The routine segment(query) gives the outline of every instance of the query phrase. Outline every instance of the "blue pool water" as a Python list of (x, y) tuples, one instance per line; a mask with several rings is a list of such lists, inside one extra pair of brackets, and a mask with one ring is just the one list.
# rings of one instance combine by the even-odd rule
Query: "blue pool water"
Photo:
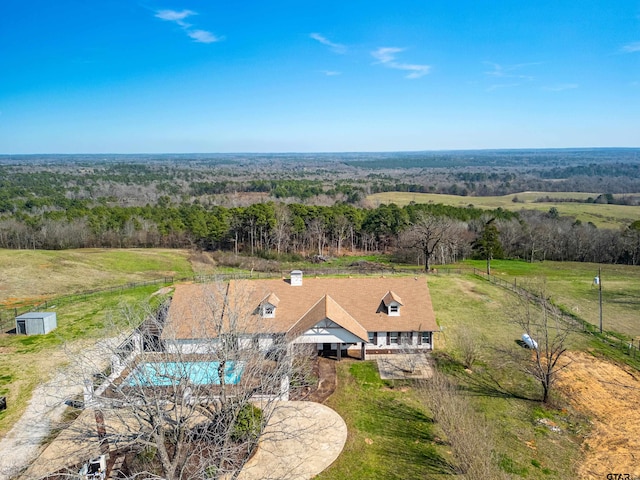
[[(220, 378), (218, 372), (220, 362), (215, 361), (201, 362), (148, 362), (137, 365), (125, 380), (125, 384), (131, 386), (166, 386), (175, 385), (188, 377), (190, 383), (200, 385), (220, 385)], [(229, 362), (225, 363), (224, 374), (224, 384), (235, 384), (239, 382), (244, 369), (244, 362)]]

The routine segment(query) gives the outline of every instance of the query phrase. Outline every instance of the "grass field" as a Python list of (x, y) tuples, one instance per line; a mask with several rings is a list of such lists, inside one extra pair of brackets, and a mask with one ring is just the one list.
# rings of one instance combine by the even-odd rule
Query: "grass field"
[[(185, 250), (153, 249), (125, 249), (121, 250), (88, 249), (59, 251), (23, 250), (0, 250), (0, 307), (22, 305), (77, 292), (172, 276), (189, 276), (195, 273), (210, 273), (212, 266), (208, 257)], [(0, 434), (7, 430), (24, 410), (34, 388), (69, 360), (64, 348), (75, 348), (85, 342), (95, 341), (103, 335), (102, 328), (107, 320), (115, 315), (122, 304), (141, 302), (161, 286), (156, 285), (114, 292), (101, 293), (57, 303), (47, 308), (58, 313), (58, 328), (47, 335), (28, 337), (0, 334), (0, 395), (6, 395), (9, 408), (0, 413)]]
[[(603, 329), (622, 333), (631, 337), (640, 337), (640, 267), (623, 265), (602, 265), (590, 263), (566, 262), (554, 262), (550, 261), (531, 263), (520, 261), (511, 261), (493, 260), (491, 273), (511, 283), (546, 283), (546, 289), (555, 303), (595, 325), (599, 325), (599, 292), (593, 281), (601, 268), (603, 308)], [(463, 265), (472, 266), (485, 271), (486, 265), (485, 261), (465, 261)]]
[[(366, 199), (374, 206), (387, 203), (394, 203), (400, 206), (406, 205), (412, 202), (419, 203), (437, 203), (461, 207), (472, 205), (477, 208), (488, 209), (500, 208), (511, 211), (519, 211), (523, 209), (533, 209), (546, 212), (552, 207), (556, 207), (560, 215), (575, 217), (584, 223), (591, 222), (598, 227), (615, 229), (626, 226), (640, 218), (640, 206), (633, 206), (563, 202), (534, 202), (539, 198), (548, 196), (554, 198), (586, 199), (590, 197), (595, 198), (599, 194), (576, 192), (525, 192), (501, 196), (476, 197), (439, 194), (428, 194), (404, 192), (386, 192), (369, 195)], [(513, 201), (514, 197), (518, 199), (517, 203)]]
[(206, 264), (187, 250), (153, 249), (84, 249), (80, 250), (46, 251), (40, 250), (0, 250), (0, 307), (4, 307), (30, 303), (54, 296), (105, 287), (160, 278), (166, 276), (192, 276), (197, 266)]

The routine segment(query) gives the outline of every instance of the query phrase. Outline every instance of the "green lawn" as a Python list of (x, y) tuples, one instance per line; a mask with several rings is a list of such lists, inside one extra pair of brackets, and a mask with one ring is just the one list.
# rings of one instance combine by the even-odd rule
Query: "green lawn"
[[(519, 348), (516, 344), (522, 333), (521, 329), (511, 321), (513, 302), (512, 296), (504, 290), (472, 276), (443, 276), (436, 278), (429, 278), (429, 283), (434, 307), (439, 325), (445, 330), (440, 335), (440, 343), (436, 345), (442, 368), (452, 373), (462, 387), (468, 391), (469, 400), (477, 411), (493, 426), (497, 455), (505, 473), (528, 472), (519, 476), (526, 478), (575, 478), (571, 473), (575, 462), (579, 457), (579, 439), (575, 438), (576, 425), (582, 425), (580, 416), (570, 412), (564, 400), (558, 395), (553, 400), (558, 406), (558, 410), (545, 408), (539, 402), (541, 388), (505, 355), (505, 351)], [(482, 346), (480, 361), (471, 373), (465, 372), (458, 360), (456, 338), (461, 329), (470, 330)], [(563, 428), (561, 433), (557, 434), (539, 426), (536, 422), (542, 416), (552, 416)], [(572, 348), (584, 349), (589, 340), (577, 333), (571, 340)]]
[(375, 362), (371, 361), (363, 362), (343, 361), (338, 366), (338, 391), (325, 403), (337, 411), (346, 421), (349, 433), (343, 453), (331, 467), (315, 478), (320, 480), (379, 479), (446, 478), (452, 471), (446, 448), (436, 439), (434, 426), (426, 410), (416, 396), (416, 392), (411, 388), (380, 380)]
[[(500, 208), (512, 211), (518, 211), (522, 209), (533, 209), (548, 212), (551, 207), (555, 207), (561, 215), (575, 217), (584, 223), (591, 222), (599, 227), (616, 229), (622, 226), (627, 226), (634, 221), (640, 219), (640, 206), (634, 206), (564, 202), (535, 202), (536, 199), (548, 196), (552, 198), (586, 199), (590, 197), (595, 198), (599, 194), (578, 192), (525, 192), (501, 196), (476, 197), (439, 194), (430, 194), (403, 192), (384, 192), (367, 196), (367, 200), (373, 205), (388, 203), (394, 203), (400, 206), (406, 205), (412, 202), (442, 204), (460, 207), (465, 207), (472, 205), (477, 208), (488, 209)], [(512, 200), (517, 196), (518, 202)]]

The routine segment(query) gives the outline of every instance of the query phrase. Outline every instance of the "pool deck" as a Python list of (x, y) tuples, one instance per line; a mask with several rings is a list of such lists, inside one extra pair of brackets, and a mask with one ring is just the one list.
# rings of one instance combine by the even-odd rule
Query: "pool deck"
[(279, 402), (275, 408), (265, 432), (259, 443), (257, 451), (245, 466), (238, 477), (239, 480), (306, 480), (314, 477), (326, 469), (338, 458), (344, 447), (347, 437), (347, 428), (343, 419), (333, 410), (319, 403), (300, 401)]

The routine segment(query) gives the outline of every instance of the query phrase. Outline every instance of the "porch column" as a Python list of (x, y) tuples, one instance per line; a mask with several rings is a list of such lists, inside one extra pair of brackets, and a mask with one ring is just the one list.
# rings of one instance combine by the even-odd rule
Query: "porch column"
[(341, 343), (337, 343), (337, 361), (340, 361), (341, 359)]
[(361, 360), (366, 360), (366, 344), (365, 342), (361, 342)]

